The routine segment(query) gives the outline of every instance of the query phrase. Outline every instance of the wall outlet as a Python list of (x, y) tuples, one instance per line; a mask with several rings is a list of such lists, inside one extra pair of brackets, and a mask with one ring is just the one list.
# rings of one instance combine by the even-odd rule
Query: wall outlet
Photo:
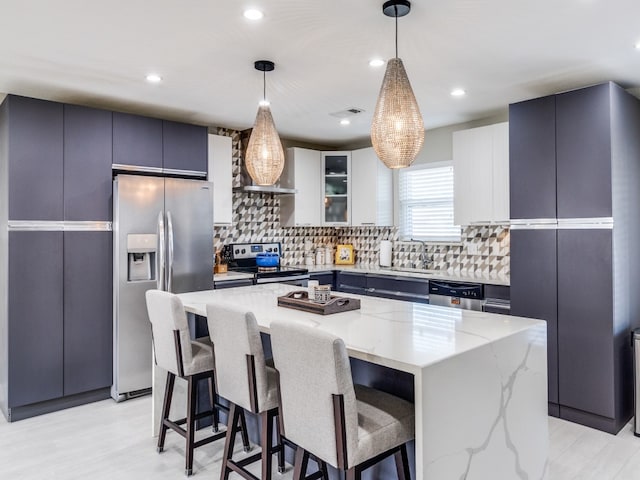
[(476, 244), (471, 243), (467, 245), (467, 251), (469, 255), (477, 255), (479, 252), (479, 246)]

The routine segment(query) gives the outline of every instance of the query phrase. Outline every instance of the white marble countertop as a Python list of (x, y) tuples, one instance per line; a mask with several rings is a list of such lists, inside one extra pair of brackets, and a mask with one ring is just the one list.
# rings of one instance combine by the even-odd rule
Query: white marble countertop
[(288, 319), (302, 322), (333, 333), (344, 340), (351, 356), (414, 374), (429, 366), (466, 352), (492, 343), (532, 328), (546, 327), (545, 322), (521, 317), (508, 316), (371, 297), (338, 293), (339, 296), (360, 298), (362, 309), (324, 316), (277, 306), (277, 297), (301, 288), (282, 284), (267, 284), (179, 294), (186, 310), (196, 314), (206, 316), (206, 303), (217, 302), (234, 306), (241, 305), (254, 312), (261, 330), (268, 333), (270, 324), (274, 319)]
[(337, 271), (349, 271), (361, 273), (369, 273), (394, 276), (416, 278), (448, 280), (451, 281), (472, 282), (495, 285), (509, 286), (510, 282), (508, 278), (496, 276), (478, 276), (458, 275), (450, 274), (445, 271), (433, 270), (413, 269), (409, 268), (398, 270), (387, 267), (366, 267), (355, 265), (338, 265), (333, 264), (329, 265), (312, 265), (314, 266), (299, 265), (300, 268), (307, 268), (310, 273), (315, 273)]
[(229, 271), (225, 273), (218, 273), (214, 274), (214, 282), (219, 282), (237, 280), (248, 279), (252, 279), (255, 275), (251, 273)]

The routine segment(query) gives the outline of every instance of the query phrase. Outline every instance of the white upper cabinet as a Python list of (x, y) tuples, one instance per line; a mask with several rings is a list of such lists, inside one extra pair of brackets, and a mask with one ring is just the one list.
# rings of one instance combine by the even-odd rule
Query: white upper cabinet
[(393, 172), (379, 160), (373, 148), (359, 149), (351, 152), (351, 226), (393, 226)]
[(509, 222), (509, 169), (508, 146), (508, 122), (498, 124), (453, 132), (454, 198), (454, 224), (461, 225)]
[(280, 179), (280, 187), (297, 189), (297, 193), (292, 195), (280, 195), (280, 225), (289, 227), (298, 226), (322, 226), (322, 209), (321, 151), (294, 147), (287, 149), (285, 166)]
[(233, 180), (232, 169), (232, 137), (226, 136), (208, 134), (208, 181), (213, 183), (213, 216), (214, 224), (221, 225), (228, 225), (232, 223), (233, 219), (233, 201), (232, 184)]
[(347, 226), (351, 224), (351, 151), (330, 151), (328, 152), (321, 152), (322, 162), (322, 191), (324, 196), (323, 207), (322, 225), (327, 226)]

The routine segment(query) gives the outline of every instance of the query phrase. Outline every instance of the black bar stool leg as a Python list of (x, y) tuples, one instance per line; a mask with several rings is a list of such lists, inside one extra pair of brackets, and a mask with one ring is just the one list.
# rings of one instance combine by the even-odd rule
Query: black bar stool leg
[(159, 453), (163, 451), (167, 431), (168, 427), (166, 426), (165, 422), (169, 417), (170, 408), (175, 380), (175, 375), (169, 372), (168, 371), (162, 412), (160, 423), (160, 429), (158, 439), (157, 450)]
[(188, 408), (186, 426), (186, 452), (185, 473), (188, 477), (192, 474), (193, 468), (194, 444), (195, 431), (196, 401), (196, 394), (197, 382), (194, 381), (193, 376), (188, 376)]

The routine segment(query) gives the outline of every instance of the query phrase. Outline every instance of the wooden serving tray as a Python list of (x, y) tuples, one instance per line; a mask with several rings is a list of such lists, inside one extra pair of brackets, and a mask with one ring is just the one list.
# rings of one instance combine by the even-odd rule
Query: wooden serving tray
[[(360, 299), (346, 297), (331, 296), (329, 301), (325, 303), (318, 303), (309, 299), (308, 291), (294, 291), (286, 295), (278, 297), (278, 306), (295, 309), (318, 314), (325, 315), (355, 310), (360, 308)], [(298, 296), (300, 298), (294, 298)]]

